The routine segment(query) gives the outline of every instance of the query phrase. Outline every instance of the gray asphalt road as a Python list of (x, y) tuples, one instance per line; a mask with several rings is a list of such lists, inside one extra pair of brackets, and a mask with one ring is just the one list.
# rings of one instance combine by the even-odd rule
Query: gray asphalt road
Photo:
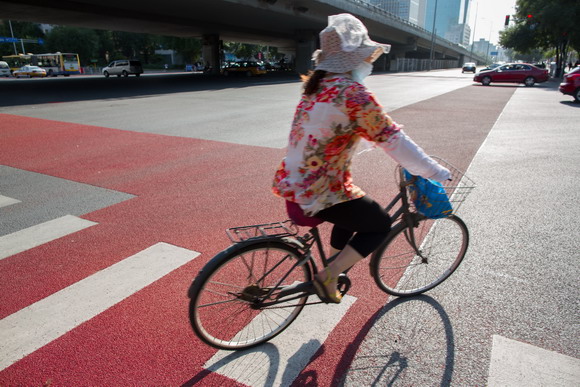
[[(213, 79), (195, 74), (178, 74), (106, 79), (101, 77), (70, 79), (4, 80), (0, 89), (0, 101), (4, 101), (5, 107), (0, 107), (0, 113), (5, 113), (142, 132), (229, 142), (278, 148), (284, 147), (287, 141), (288, 129), (300, 91), (301, 84), (296, 76), (280, 75), (258, 78)], [(369, 77), (368, 84), (389, 111), (469, 85), (472, 75), (452, 70), (433, 73), (439, 75), (427, 79), (415, 76), (384, 74)]]
[(379, 313), (360, 346), (344, 382), (348, 386), (377, 385), (400, 386), (580, 386), (580, 298), (580, 252), (580, 218), (578, 185), (580, 158), (580, 106), (558, 92), (556, 81), (539, 87), (517, 89), (470, 166), (468, 175), (478, 183), (478, 187), (459, 211), (471, 231), (471, 245), (465, 261), (448, 281), (423, 297), (391, 302)]

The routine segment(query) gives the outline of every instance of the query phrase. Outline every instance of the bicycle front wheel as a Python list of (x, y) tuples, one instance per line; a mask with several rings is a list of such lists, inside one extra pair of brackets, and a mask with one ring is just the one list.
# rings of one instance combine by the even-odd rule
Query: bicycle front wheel
[(306, 296), (284, 302), (278, 302), (275, 297), (282, 288), (301, 282), (312, 281), (312, 272), (308, 263), (296, 266), (303, 256), (296, 248), (279, 241), (260, 241), (255, 243), (235, 245), (219, 254), (207, 264), (194, 281), (189, 292), (191, 298), (189, 312), (191, 325), (197, 336), (206, 343), (217, 348), (232, 350), (252, 347), (268, 341), (286, 329), (298, 316), (307, 300)]
[[(411, 296), (420, 294), (437, 286), (447, 279), (457, 268), (465, 256), (469, 240), (468, 230), (464, 222), (458, 217), (453, 215), (442, 219), (427, 219), (421, 220), (416, 228), (404, 227), (393, 232), (388, 238), (373, 254), (371, 261), (371, 272), (379, 288), (392, 295), (399, 296)], [(416, 249), (412, 246), (411, 237), (414, 237)]]

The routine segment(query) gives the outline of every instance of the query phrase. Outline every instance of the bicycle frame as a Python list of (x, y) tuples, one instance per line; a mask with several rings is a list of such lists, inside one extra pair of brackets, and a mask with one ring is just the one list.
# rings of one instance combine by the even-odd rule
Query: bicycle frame
[[(412, 181), (408, 182), (404, 182), (401, 178), (400, 191), (385, 209), (387, 212), (391, 211), (397, 202), (401, 201), (401, 204), (397, 211), (391, 216), (391, 221), (393, 225), (390, 233), (386, 238), (387, 240), (392, 233), (398, 232), (399, 228), (407, 227), (410, 232), (405, 234), (407, 241), (418, 255), (424, 259), (416, 243), (415, 236), (413, 230), (425, 217), (418, 213), (410, 211), (406, 187), (412, 183)], [(395, 224), (395, 222), (400, 218), (399, 222)]]
[[(395, 206), (400, 202), (399, 208), (395, 211), (391, 217), (392, 227), (391, 233), (384, 239), (387, 240), (392, 233), (400, 231), (398, 229), (407, 227), (410, 232), (405, 234), (408, 243), (423, 260), (424, 258), (416, 244), (415, 236), (413, 230), (425, 216), (410, 211), (406, 187), (411, 182), (406, 182), (401, 179), (400, 189), (398, 193), (384, 209), (388, 212), (392, 211)], [(315, 244), (318, 251), (323, 267), (327, 267), (333, 257), (327, 258), (318, 228), (313, 226), (307, 233), (302, 236), (297, 236), (294, 242), (289, 242), (301, 252), (304, 258), (294, 264), (285, 276), (264, 296), (263, 301), (272, 296), (277, 288), (295, 268), (308, 262), (312, 265), (315, 276), (318, 271), (315, 260), (312, 255), (312, 249)], [(294, 285), (281, 289), (277, 300), (259, 303), (261, 307), (266, 307), (301, 298), (307, 295), (315, 294), (315, 291), (311, 283), (303, 283)], [(282, 242), (289, 243), (288, 238), (280, 238)], [(343, 281), (347, 281), (347, 286), (350, 287), (350, 280), (343, 278)], [(305, 305), (315, 304), (309, 303)]]

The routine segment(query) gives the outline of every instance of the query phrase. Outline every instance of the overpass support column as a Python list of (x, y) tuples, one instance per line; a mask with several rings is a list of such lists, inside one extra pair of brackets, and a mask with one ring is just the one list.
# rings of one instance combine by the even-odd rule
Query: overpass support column
[(296, 50), (295, 67), (297, 72), (301, 74), (306, 74), (309, 70), (313, 69), (312, 53), (318, 48), (318, 31), (310, 30), (301, 30), (296, 32)]
[(202, 40), (202, 53), (204, 60), (204, 65), (206, 69), (211, 68), (210, 74), (220, 74), (220, 42), (219, 35), (215, 34), (209, 35), (203, 35)]

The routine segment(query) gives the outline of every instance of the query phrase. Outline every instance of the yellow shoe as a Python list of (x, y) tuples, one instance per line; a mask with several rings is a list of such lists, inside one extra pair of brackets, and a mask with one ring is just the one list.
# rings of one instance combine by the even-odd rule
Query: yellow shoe
[(314, 277), (313, 283), (316, 289), (317, 295), (320, 299), (322, 301), (326, 303), (340, 303), (343, 297), (341, 293), (335, 288), (333, 294), (332, 289), (328, 289), (328, 285), (332, 282), (337, 280), (331, 276), (327, 266), (327, 268), (325, 268), (326, 278), (324, 281), (320, 281), (316, 275)]

